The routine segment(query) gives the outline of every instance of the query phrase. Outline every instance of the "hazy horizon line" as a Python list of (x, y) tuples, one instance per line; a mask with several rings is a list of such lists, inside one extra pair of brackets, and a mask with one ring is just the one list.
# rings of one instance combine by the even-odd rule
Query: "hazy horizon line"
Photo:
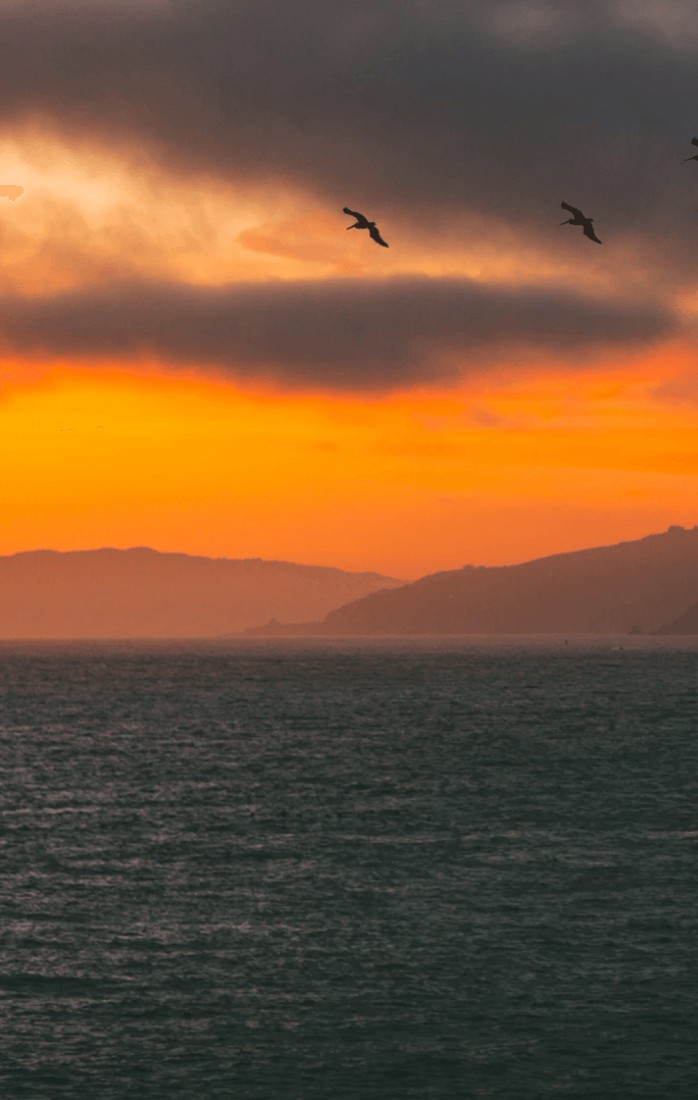
[(436, 569), (407, 578), (384, 572), (378, 569), (354, 569), (341, 566), (321, 564), (316, 562), (297, 561), (286, 558), (266, 558), (259, 555), (238, 557), (182, 550), (163, 550), (144, 544), (123, 546), (103, 545), (65, 549), (57, 549), (47, 546), (32, 547), (0, 554), (0, 560), (38, 554), (69, 555), (103, 553), (125, 553), (142, 552), (162, 556), (173, 556), (212, 561), (242, 563), (255, 563), (292, 566), (300, 568), (317, 569), (356, 575), (374, 575), (408, 583), (430, 575), (470, 568), (504, 568), (571, 554), (623, 545), (673, 533), (693, 534), (698, 532), (698, 523), (691, 527), (673, 523), (661, 531), (654, 530), (633, 538), (623, 538), (614, 542), (585, 545), (573, 549), (540, 554), (511, 563), (496, 565), (467, 562), (449, 569)]

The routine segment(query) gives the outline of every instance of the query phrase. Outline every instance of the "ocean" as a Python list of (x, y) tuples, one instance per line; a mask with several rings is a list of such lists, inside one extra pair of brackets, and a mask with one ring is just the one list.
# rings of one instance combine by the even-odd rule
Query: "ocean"
[(396, 1100), (695, 1099), (698, 1087), (698, 639), (595, 639), (225, 640), (216, 643), (0, 643), (0, 1094), (8, 1100), (151, 1100)]

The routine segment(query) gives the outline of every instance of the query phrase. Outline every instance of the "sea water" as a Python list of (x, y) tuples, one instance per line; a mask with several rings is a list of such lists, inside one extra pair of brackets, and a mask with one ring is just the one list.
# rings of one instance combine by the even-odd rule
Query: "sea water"
[(693, 1100), (698, 1093), (698, 644), (665, 639), (505, 639), (179, 643), (0, 644), (0, 1093), (3, 1098), (310, 1100), (449, 1100), (462, 1097)]

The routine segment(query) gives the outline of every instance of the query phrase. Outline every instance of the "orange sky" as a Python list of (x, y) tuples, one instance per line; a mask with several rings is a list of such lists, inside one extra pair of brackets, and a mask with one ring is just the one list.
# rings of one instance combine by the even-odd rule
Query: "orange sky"
[[(639, 536), (675, 523), (697, 523), (698, 405), (669, 400), (655, 391), (691, 371), (691, 349), (676, 342), (648, 351), (603, 355), (593, 365), (570, 362), (502, 364), (469, 377), (385, 394), (301, 392), (204, 372), (195, 362), (185, 370), (164, 362), (95, 362), (24, 359), (8, 353), (0, 363), (0, 461), (4, 470), (0, 554), (45, 546), (60, 549), (138, 545), (219, 556), (277, 558), (413, 577), (466, 563), (501, 563)], [(486, 282), (565, 279), (565, 261), (512, 239), (493, 248), (487, 234), (425, 239), (402, 225), (400, 248), (376, 249), (362, 233), (344, 233), (345, 218), (282, 186), (254, 193), (205, 179), (175, 180), (152, 167), (24, 130), (8, 135), (0, 145), (3, 180), (26, 188), (16, 203), (1, 199), (2, 291), (33, 295), (131, 275), (211, 285), (254, 280), (385, 278), (396, 274), (463, 275)], [(609, 277), (594, 259), (574, 280), (604, 293)], [(693, 309), (685, 292), (680, 304)]]

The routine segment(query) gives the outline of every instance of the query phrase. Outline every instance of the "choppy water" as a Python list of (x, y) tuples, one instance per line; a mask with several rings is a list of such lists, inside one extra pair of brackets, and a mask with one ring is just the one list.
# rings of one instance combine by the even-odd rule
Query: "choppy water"
[(461, 1097), (692, 1100), (697, 1095), (698, 947), (698, 649), (633, 638), (615, 650), (610, 643), (362, 642), (0, 646), (0, 1094), (14, 1098), (309, 1100), (450, 1100)]

